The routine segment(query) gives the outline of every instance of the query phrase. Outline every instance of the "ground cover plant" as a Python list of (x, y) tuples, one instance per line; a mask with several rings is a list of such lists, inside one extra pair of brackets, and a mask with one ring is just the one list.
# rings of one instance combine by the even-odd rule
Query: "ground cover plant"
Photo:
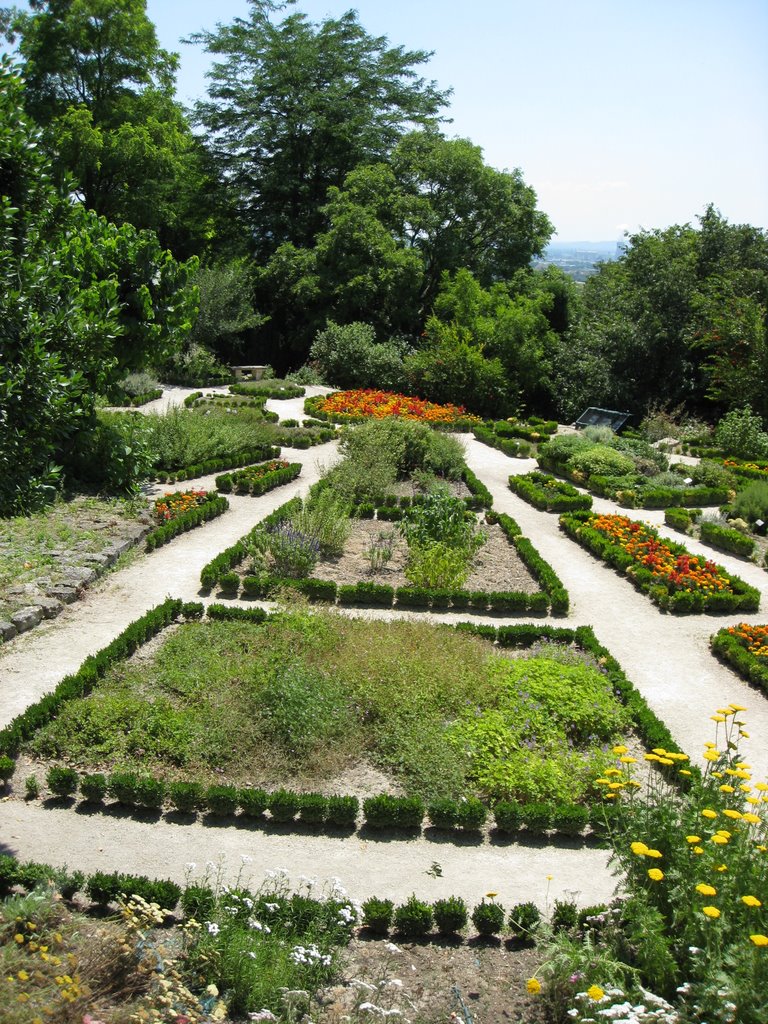
[(339, 422), (359, 422), (369, 419), (382, 419), (394, 417), (428, 423), (434, 426), (449, 427), (456, 430), (467, 429), (480, 422), (479, 418), (468, 413), (463, 406), (430, 402), (413, 396), (407, 396), (393, 392), (368, 389), (335, 392), (329, 395), (306, 399), (305, 410), (310, 415)]
[[(555, 1019), (593, 1020), (597, 1018), (677, 1022), (706, 1020), (735, 1024), (762, 1024), (768, 1015), (768, 907), (765, 900), (768, 838), (764, 808), (768, 783), (755, 782), (737, 747), (745, 728), (742, 706), (731, 704), (712, 715), (717, 725), (715, 739), (705, 745), (706, 772), (682, 795), (654, 773), (643, 787), (634, 777), (635, 758), (622, 755), (617, 772), (601, 779), (613, 808), (610, 829), (614, 865), (622, 880), (622, 896), (612, 905), (555, 935), (546, 953), (545, 967), (530, 981), (531, 991), (540, 991)], [(645, 754), (646, 758), (670, 761), (670, 769), (689, 774), (686, 762), (664, 752)]]
[(582, 512), (561, 515), (560, 527), (573, 539), (619, 571), (623, 572), (661, 608), (680, 613), (708, 611), (757, 611), (761, 593), (713, 562), (691, 554), (681, 545), (661, 539), (653, 528), (625, 516)]
[(741, 623), (735, 626), (725, 627), (711, 637), (711, 647), (714, 653), (733, 667), (742, 677), (764, 689), (768, 694), (768, 625)]
[(222, 772), (230, 784), (276, 786), (302, 779), (309, 788), (332, 785), (334, 778), (362, 760), (377, 766), (408, 793), (426, 800), (477, 793), (491, 801), (501, 799), (568, 801), (589, 800), (587, 780), (607, 764), (603, 745), (628, 730), (631, 719), (613, 694), (611, 681), (591, 658), (575, 651), (544, 650), (517, 661), (498, 654), (487, 640), (423, 623), (370, 623), (296, 609), (271, 618), (263, 626), (234, 622), (191, 622), (174, 629), (149, 659), (116, 663), (85, 699), (67, 702), (30, 742), (28, 753), (92, 771), (114, 769), (173, 780), (221, 782)]

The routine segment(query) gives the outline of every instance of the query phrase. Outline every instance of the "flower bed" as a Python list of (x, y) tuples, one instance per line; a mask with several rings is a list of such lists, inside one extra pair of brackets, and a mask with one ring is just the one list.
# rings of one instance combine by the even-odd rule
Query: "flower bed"
[(564, 481), (559, 481), (550, 475), (536, 472), (523, 475), (509, 475), (509, 488), (524, 500), (541, 510), (560, 513), (568, 511), (592, 509), (592, 497), (580, 493), (575, 487)]
[(710, 641), (713, 652), (729, 664), (745, 679), (761, 687), (768, 693), (768, 625), (754, 625), (742, 623), (736, 626), (723, 628), (713, 635)]
[(150, 551), (169, 542), (176, 536), (220, 515), (230, 507), (228, 501), (214, 492), (207, 492), (203, 490), (192, 490), (169, 493), (155, 501), (152, 514), (159, 525), (146, 537), (146, 550)]
[(290, 463), (285, 459), (271, 461), (258, 465), (252, 466), (234, 473), (224, 474), (216, 477), (216, 485), (219, 490), (225, 493), (233, 492), (239, 495), (259, 496), (298, 477), (302, 467), (300, 463)]
[(318, 396), (305, 400), (305, 410), (307, 414), (323, 419), (344, 423), (362, 422), (368, 419), (381, 419), (393, 417), (419, 421), (454, 430), (466, 430), (481, 422), (479, 418), (468, 413), (463, 406), (441, 405), (411, 396), (407, 396), (392, 392), (368, 389), (351, 390), (335, 392), (327, 396)]
[(562, 515), (560, 521), (561, 528), (576, 541), (619, 571), (626, 573), (638, 588), (645, 592), (662, 608), (679, 613), (710, 612), (757, 611), (761, 593), (738, 578), (729, 576), (723, 567), (688, 552), (682, 545), (662, 540), (653, 528), (622, 515), (600, 515), (583, 512)]
[(748, 462), (740, 460), (730, 459), (723, 459), (723, 466), (737, 475), (749, 479), (764, 479), (768, 478), (768, 462)]

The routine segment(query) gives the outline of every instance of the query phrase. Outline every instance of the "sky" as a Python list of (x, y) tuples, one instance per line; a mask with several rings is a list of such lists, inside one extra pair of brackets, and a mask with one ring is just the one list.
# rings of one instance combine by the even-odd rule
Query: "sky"
[[(711, 202), (732, 222), (768, 227), (768, 0), (545, 0), (357, 0), (300, 0), (294, 7), (316, 22), (355, 9), (368, 33), (387, 36), (391, 44), (435, 52), (421, 73), (453, 92), (445, 134), (466, 137), (482, 147), (486, 161), (499, 169), (521, 168), (524, 180), (536, 190), (539, 206), (553, 221), (558, 241), (619, 239), (626, 230), (663, 228), (675, 223), (693, 222)], [(181, 37), (249, 14), (246, 0), (148, 0), (147, 7), (163, 46), (181, 53), (178, 96), (186, 104), (205, 94), (209, 56), (198, 46), (180, 45)]]

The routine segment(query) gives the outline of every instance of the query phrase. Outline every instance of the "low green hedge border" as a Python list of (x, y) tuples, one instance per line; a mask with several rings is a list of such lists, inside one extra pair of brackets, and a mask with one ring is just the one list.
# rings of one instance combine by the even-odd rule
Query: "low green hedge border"
[(155, 479), (161, 483), (173, 483), (189, 479), (195, 479), (222, 470), (237, 468), (279, 457), (280, 453), (279, 447), (268, 445), (263, 445), (241, 450), (218, 458), (208, 460), (172, 471), (155, 471)]
[(247, 541), (256, 531), (278, 525), (282, 521), (299, 511), (302, 503), (301, 498), (297, 496), (280, 506), (262, 520), (246, 535), (234, 544), (217, 555), (201, 571), (201, 585), (204, 590), (211, 590), (228, 573), (245, 558), (247, 550)]
[(691, 508), (673, 507), (666, 510), (664, 516), (665, 524), (670, 527), (684, 533), (688, 533), (695, 522), (699, 520), (702, 514), (702, 509), (698, 508)]
[[(678, 614), (750, 612), (758, 611), (761, 593), (736, 576), (727, 573), (732, 592), (719, 592), (711, 595), (682, 591), (670, 591), (662, 579), (653, 576), (648, 569), (638, 563), (622, 548), (588, 525), (592, 513), (578, 512), (560, 516), (560, 528), (570, 537), (591, 553), (628, 578), (641, 591), (645, 593), (661, 608)], [(674, 554), (690, 554), (685, 547), (672, 541), (666, 541)]]
[(292, 481), (300, 475), (302, 468), (302, 463), (292, 463), (288, 466), (254, 478), (248, 469), (217, 476), (215, 480), (216, 486), (220, 491), (227, 493), (233, 492), (239, 495), (261, 496), (269, 491)]
[(204, 503), (196, 506), (180, 516), (156, 528), (147, 535), (145, 542), (148, 553), (167, 543), (181, 533), (186, 532), (220, 515), (229, 508), (229, 503), (226, 498), (211, 493)]
[(110, 399), (110, 403), (119, 407), (139, 407), (156, 400), (162, 397), (163, 392), (163, 388), (155, 388), (139, 394), (132, 396), (125, 394), (117, 394)]
[(592, 497), (582, 494), (568, 482), (558, 480), (553, 476), (535, 471), (524, 475), (509, 475), (509, 488), (524, 500), (539, 510), (558, 513), (577, 510), (588, 510), (592, 508)]
[(0, 731), (0, 754), (15, 756), (23, 742), (32, 736), (37, 729), (51, 720), (65, 702), (87, 695), (112, 664), (131, 655), (141, 646), (171, 623), (182, 612), (183, 604), (181, 600), (169, 598), (132, 623), (107, 646), (85, 660), (77, 672), (62, 679), (55, 689), (30, 706)]
[(700, 540), (719, 550), (736, 555), (740, 557), (749, 558), (754, 552), (756, 544), (753, 538), (746, 535), (735, 529), (703, 520), (700, 524)]
[(228, 389), (232, 394), (269, 399), (292, 399), (304, 397), (306, 392), (304, 387), (290, 382), (279, 384), (271, 384), (267, 381), (249, 383), (231, 384)]
[(525, 440), (499, 436), (492, 430), (485, 427), (475, 427), (472, 432), (476, 440), (501, 451), (507, 456), (515, 458), (530, 458), (532, 450), (532, 444)]
[(768, 694), (768, 665), (765, 659), (757, 656), (746, 649), (735, 636), (729, 633), (728, 628), (723, 628), (710, 638), (710, 645), (713, 652), (716, 656), (731, 666), (742, 678), (760, 687)]

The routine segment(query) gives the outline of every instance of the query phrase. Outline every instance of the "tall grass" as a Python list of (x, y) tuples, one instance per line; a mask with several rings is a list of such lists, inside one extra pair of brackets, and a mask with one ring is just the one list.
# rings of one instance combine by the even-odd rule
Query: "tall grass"
[(172, 470), (236, 452), (261, 444), (271, 443), (276, 433), (273, 426), (243, 414), (226, 413), (218, 410), (202, 411), (173, 409), (164, 414), (153, 414), (146, 417), (149, 434), (149, 443), (154, 456), (154, 464), (157, 469)]

